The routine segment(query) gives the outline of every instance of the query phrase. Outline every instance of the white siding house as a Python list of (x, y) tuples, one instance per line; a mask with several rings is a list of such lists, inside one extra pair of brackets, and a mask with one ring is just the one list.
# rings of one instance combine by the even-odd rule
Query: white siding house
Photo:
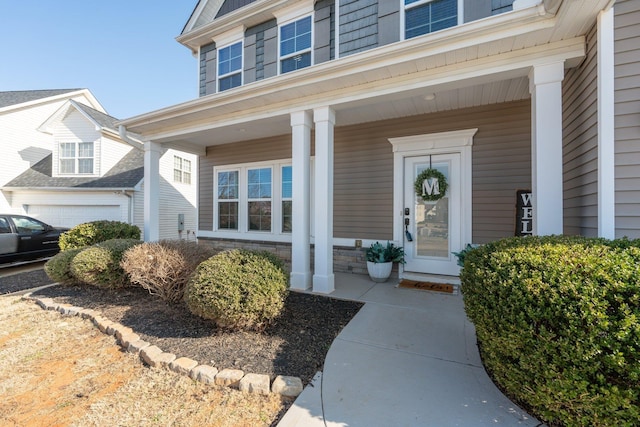
[[(2, 192), (8, 204), (5, 210), (29, 215), (56, 226), (72, 227), (80, 223), (97, 220), (116, 220), (136, 225), (144, 230), (144, 196), (143, 189), (144, 167), (143, 143), (132, 134), (125, 134), (121, 136), (115, 125), (116, 119), (99, 110), (74, 100), (66, 100), (33, 127), (48, 142), (38, 149), (41, 155), (30, 162), (25, 169), (3, 184)], [(195, 169), (197, 156), (175, 150), (165, 150), (160, 157), (162, 182), (158, 190), (161, 206), (159, 215), (162, 219), (160, 238), (166, 239), (189, 238), (195, 228), (196, 214), (196, 180), (191, 178), (191, 168)]]

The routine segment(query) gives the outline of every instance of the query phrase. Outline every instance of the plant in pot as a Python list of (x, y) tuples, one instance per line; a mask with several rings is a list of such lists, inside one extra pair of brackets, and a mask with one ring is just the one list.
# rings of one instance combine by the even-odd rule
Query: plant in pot
[(394, 262), (405, 264), (404, 255), (404, 249), (389, 242), (385, 246), (378, 242), (376, 242), (369, 247), (366, 251), (367, 264), (367, 268), (370, 278), (375, 282), (385, 282), (390, 276), (392, 268)]

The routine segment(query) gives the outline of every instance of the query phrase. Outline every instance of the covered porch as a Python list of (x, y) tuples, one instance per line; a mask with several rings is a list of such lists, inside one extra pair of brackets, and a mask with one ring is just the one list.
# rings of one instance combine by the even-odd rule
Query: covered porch
[[(317, 65), (123, 121), (126, 130), (143, 135), (145, 142), (145, 240), (159, 239), (158, 162), (162, 146), (195, 152), (203, 158), (214, 157), (222, 148), (235, 153), (228, 158), (253, 157), (249, 151), (283, 137), (289, 140), (285, 155), (265, 154), (269, 160), (289, 159), (291, 167), (291, 231), (267, 233), (221, 229), (214, 206), (214, 168), (219, 166), (214, 159), (200, 167), (199, 238), (287, 243), (291, 246), (291, 288), (331, 294), (336, 289), (334, 247), (354, 247), (385, 239), (404, 246), (405, 158), (443, 154), (473, 146), (475, 134), (469, 126), (451, 124), (441, 131), (423, 130), (409, 120), (458, 114), (462, 123), (465, 115), (502, 114), (492, 106), (529, 104), (530, 189), (532, 193), (533, 234), (563, 234), (563, 81), (566, 70), (578, 66), (587, 55), (585, 34), (596, 21), (608, 26), (610, 12), (599, 13), (607, 1), (590, 2), (566, 1), (529, 5), (519, 10)], [(385, 135), (388, 152), (371, 159), (369, 172), (391, 167), (391, 180), (382, 192), (389, 195), (379, 234), (359, 233), (353, 224), (342, 219), (350, 214), (342, 199), (336, 215), (336, 167), (358, 174), (345, 151), (336, 166), (336, 134), (344, 147), (356, 136), (354, 129), (364, 135), (364, 129), (382, 122), (408, 126)], [(447, 251), (458, 251), (467, 243), (475, 242), (474, 201), (483, 196), (474, 190), (471, 157), (460, 163), (458, 211), (466, 212)], [(606, 237), (613, 235), (613, 201), (604, 199), (598, 206), (599, 234)], [(614, 178), (607, 176), (612, 142), (603, 138), (599, 186)], [(464, 141), (441, 143), (457, 131), (467, 132)], [(360, 205), (359, 221), (378, 207)], [(607, 113), (608, 100), (606, 94), (599, 98), (599, 112)], [(602, 51), (609, 41), (598, 39)], [(350, 192), (344, 191), (341, 197), (350, 198)], [(364, 145), (359, 154), (368, 152)]]

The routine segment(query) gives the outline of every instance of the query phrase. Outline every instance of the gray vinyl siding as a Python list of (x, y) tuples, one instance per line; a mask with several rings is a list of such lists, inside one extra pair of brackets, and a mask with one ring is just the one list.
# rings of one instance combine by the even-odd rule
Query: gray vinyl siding
[(274, 19), (248, 29), (245, 31), (244, 50), (244, 67), (243, 84), (247, 84), (259, 80), (276, 75), (277, 73), (277, 21)]
[[(334, 139), (334, 236), (338, 238), (355, 238), (389, 240), (393, 238), (393, 153), (388, 138), (474, 128), (479, 129), (474, 139), (473, 156), (473, 243), (483, 243), (514, 235), (516, 191), (531, 187), (530, 101), (520, 101), (476, 108), (452, 111), (336, 128)], [(200, 159), (199, 201), (199, 230), (213, 230), (213, 166), (291, 158), (291, 135), (277, 137), (240, 143), (208, 147), (207, 156)]]
[(335, 7), (334, 0), (320, 0), (314, 4), (314, 63), (317, 64), (331, 60), (335, 58)]
[(377, 0), (341, 0), (340, 5), (339, 34), (340, 32), (340, 56), (345, 56), (374, 48), (378, 46), (377, 34), (378, 32), (378, 4)]
[(531, 185), (531, 140), (530, 101), (521, 101), (477, 108), (458, 110), (338, 128), (335, 132), (334, 223), (334, 237), (388, 240), (393, 238), (393, 153), (388, 138), (474, 128), (479, 129), (474, 138), (473, 155), (473, 243), (483, 243), (514, 235), (516, 191), (520, 189), (529, 189)]
[(464, 22), (469, 22), (486, 17), (492, 15), (492, 4), (496, 0), (465, 0), (464, 5)]
[(615, 2), (615, 133), (616, 145), (615, 149), (616, 205), (616, 237), (640, 238), (640, 1), (633, 0)]
[(225, 0), (223, 4), (217, 14), (216, 19), (227, 14), (256, 1), (257, 0)]
[(392, 1), (380, 1), (378, 4), (378, 47), (399, 41), (401, 32), (400, 27), (400, 2)]
[(210, 43), (212, 44), (205, 45), (200, 48), (200, 76), (199, 95), (204, 96), (216, 92), (216, 76), (217, 64), (216, 59), (217, 59), (215, 43)]
[(564, 234), (594, 237), (598, 235), (598, 199), (597, 190), (598, 176), (597, 153), (598, 149), (597, 70), (597, 29), (595, 25), (587, 35), (587, 56), (580, 66), (567, 71), (563, 84), (563, 183), (564, 205)]
[(292, 155), (291, 138), (290, 134), (282, 136), (238, 143), (207, 147), (207, 155), (199, 159), (199, 230), (213, 230), (213, 197), (214, 193), (213, 182), (213, 166), (229, 165), (273, 160), (290, 159)]

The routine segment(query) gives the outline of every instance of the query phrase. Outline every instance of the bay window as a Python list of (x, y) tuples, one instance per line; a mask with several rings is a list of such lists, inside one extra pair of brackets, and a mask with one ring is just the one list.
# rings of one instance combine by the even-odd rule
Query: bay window
[(244, 234), (249, 238), (271, 239), (288, 241), (292, 230), (292, 167), (290, 159), (214, 167), (214, 232), (219, 236), (227, 238), (240, 238)]

